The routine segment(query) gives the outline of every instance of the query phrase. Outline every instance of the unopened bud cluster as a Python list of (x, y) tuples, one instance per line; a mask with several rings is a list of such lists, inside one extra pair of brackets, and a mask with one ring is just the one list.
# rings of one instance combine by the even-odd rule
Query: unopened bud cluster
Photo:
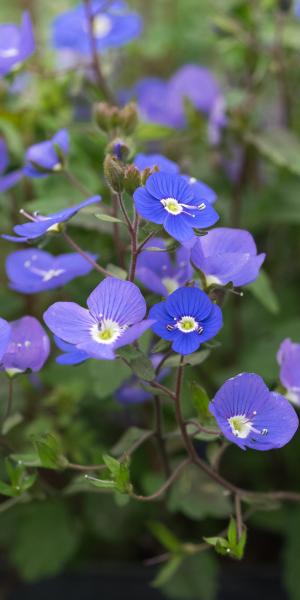
[(131, 135), (134, 131), (138, 122), (138, 115), (136, 103), (131, 102), (122, 108), (116, 106), (112, 106), (104, 102), (99, 102), (94, 107), (94, 113), (96, 122), (99, 128), (106, 133), (110, 134), (114, 132), (121, 132), (126, 135)]

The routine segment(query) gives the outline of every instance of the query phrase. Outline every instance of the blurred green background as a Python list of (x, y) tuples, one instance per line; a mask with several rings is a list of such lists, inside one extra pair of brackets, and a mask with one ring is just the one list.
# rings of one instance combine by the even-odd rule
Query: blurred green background
[[(104, 71), (115, 91), (132, 86), (140, 77), (154, 75), (167, 78), (179, 67), (190, 61), (211, 68), (223, 87), (229, 120), (219, 146), (210, 146), (207, 139), (207, 123), (190, 108), (186, 130), (176, 131), (140, 124), (131, 153), (155, 148), (177, 162), (192, 175), (207, 182), (218, 193), (217, 209), (221, 216), (221, 225), (248, 228), (255, 238), (259, 252), (267, 252), (263, 277), (245, 289), (243, 297), (229, 295), (224, 308), (224, 327), (206, 363), (189, 369), (184, 389), (186, 413), (192, 411), (188, 379), (202, 383), (211, 397), (225, 379), (242, 371), (257, 372), (272, 388), (278, 384), (277, 349), (286, 336), (300, 343), (299, 294), (300, 258), (300, 102), (300, 24), (288, 2), (227, 0), (132, 0), (129, 4), (143, 15), (145, 26), (141, 38), (118, 51), (108, 51), (102, 58)], [(31, 502), (17, 504), (0, 513), (0, 545), (7, 570), (30, 582), (68, 569), (106, 562), (140, 562), (163, 551), (161, 543), (151, 533), (150, 521), (161, 521), (182, 540), (200, 543), (203, 536), (218, 533), (226, 524), (232, 508), (216, 487), (192, 473), (184, 482), (180, 480), (164, 503), (124, 503), (108, 494), (76, 490), (73, 473), (42, 470)], [(5, 136), (9, 149), (12, 168), (21, 166), (26, 146), (49, 137), (60, 128), (67, 127), (71, 135), (70, 168), (93, 193), (102, 193), (105, 204), (110, 202), (102, 171), (106, 140), (87, 115), (90, 104), (102, 98), (84, 79), (82, 71), (54, 75), (55, 55), (48, 44), (51, 18), (74, 4), (69, 0), (54, 2), (43, 0), (12, 1), (0, 5), (0, 22), (19, 20), (22, 9), (29, 8), (34, 20), (39, 49), (29, 63), (29, 80), (21, 94), (9, 94), (9, 82), (0, 82), (0, 133)], [(57, 365), (53, 354), (34, 385), (24, 377), (17, 380), (13, 409), (23, 417), (1, 441), (2, 456), (8, 456), (11, 447), (19, 453), (30, 449), (30, 436), (53, 432), (60, 440), (64, 453), (75, 463), (101, 462), (102, 453), (110, 450), (128, 427), (148, 427), (153, 417), (151, 404), (123, 408), (113, 394), (130, 373), (123, 364), (91, 361), (74, 369)], [(249, 516), (249, 540), (244, 561), (255, 568), (279, 570), (291, 600), (300, 598), (298, 567), (300, 547), (300, 508), (292, 506), (271, 505)], [(255, 489), (300, 489), (300, 442), (297, 436), (285, 449), (268, 453), (242, 452), (236, 447), (228, 448), (221, 469), (234, 483)], [(40, 180), (23, 180), (18, 187), (0, 196), (1, 232), (9, 232), (21, 206), (53, 212), (83, 197), (60, 175)], [(82, 304), (99, 279), (95, 273), (70, 283), (61, 290), (25, 297), (8, 289), (4, 266), (5, 256), (16, 248), (1, 240), (0, 315), (9, 320), (31, 313), (40, 318), (46, 307), (57, 299), (71, 299)], [(162, 588), (172, 598), (195, 598), (213, 600), (217, 592), (219, 559), (211, 553), (192, 558)], [(69, 229), (84, 249), (100, 254), (102, 263), (116, 262), (109, 223), (78, 215)], [(134, 482), (145, 493), (150, 493), (160, 481), (160, 470), (153, 448), (146, 446), (135, 455), (132, 466)], [(164, 405), (167, 427), (175, 426), (172, 407)], [(5, 406), (8, 384), (1, 374), (0, 401)], [(66, 251), (62, 240), (51, 241), (51, 252)], [(234, 181), (228, 176), (228, 166), (233, 160), (239, 175)], [(148, 334), (144, 342), (145, 348), (151, 342)], [(206, 453), (205, 443), (198, 451)]]

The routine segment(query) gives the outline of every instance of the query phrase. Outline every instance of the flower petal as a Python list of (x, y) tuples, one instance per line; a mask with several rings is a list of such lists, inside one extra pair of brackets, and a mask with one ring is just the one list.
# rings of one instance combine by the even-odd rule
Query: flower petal
[(173, 317), (179, 318), (183, 316), (193, 316), (196, 320), (201, 321), (208, 317), (211, 312), (213, 304), (209, 298), (204, 292), (197, 288), (185, 287), (181, 287), (173, 292), (166, 300), (166, 308), (169, 314)]
[(88, 311), (77, 304), (72, 302), (58, 302), (55, 303), (47, 309), (43, 316), (45, 322), (51, 331), (59, 338), (72, 344), (78, 344), (91, 340), (91, 328), (95, 325), (95, 321)]
[(0, 319), (0, 360), (1, 360), (7, 348), (11, 334), (11, 327), (9, 323), (5, 320), (1, 318)]
[(146, 303), (138, 287), (134, 284), (130, 282), (111, 277), (106, 277), (95, 289), (88, 298), (87, 303), (89, 310), (96, 320), (102, 317), (107, 319), (111, 319), (121, 325), (132, 325), (142, 320), (146, 312)]
[(137, 211), (141, 216), (150, 221), (158, 224), (162, 224), (165, 218), (165, 211), (162, 205), (159, 200), (150, 195), (144, 187), (140, 187), (134, 192), (133, 197)]

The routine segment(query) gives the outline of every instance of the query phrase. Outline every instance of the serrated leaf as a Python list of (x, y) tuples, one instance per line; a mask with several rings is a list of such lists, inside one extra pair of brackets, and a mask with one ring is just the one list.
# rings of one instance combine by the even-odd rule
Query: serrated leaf
[(249, 290), (260, 302), (270, 313), (275, 314), (279, 313), (279, 305), (277, 297), (274, 292), (271, 286), (271, 282), (268, 275), (265, 271), (261, 270), (258, 278), (253, 282), (247, 286)]
[(35, 446), (42, 466), (46, 468), (53, 469), (62, 469), (66, 467), (68, 463), (67, 459), (62, 455), (61, 448), (60, 444), (57, 438), (52, 434), (45, 434), (42, 436), (33, 436), (32, 439)]
[(125, 222), (120, 219), (110, 215), (103, 213), (97, 213), (95, 214), (96, 218), (97, 218), (102, 221), (114, 223), (118, 223), (125, 224), (123, 223)]

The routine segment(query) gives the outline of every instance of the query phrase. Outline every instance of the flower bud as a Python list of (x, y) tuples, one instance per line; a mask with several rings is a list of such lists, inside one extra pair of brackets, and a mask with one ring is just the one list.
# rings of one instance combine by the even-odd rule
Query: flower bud
[(94, 105), (94, 114), (96, 122), (99, 128), (103, 131), (107, 133), (111, 131), (115, 127), (119, 124), (119, 110), (116, 106), (112, 106), (105, 102), (101, 102)]
[(105, 178), (108, 184), (112, 190), (119, 193), (123, 190), (124, 174), (124, 168), (121, 162), (114, 156), (108, 154), (104, 161), (104, 172)]
[(119, 111), (120, 122), (120, 126), (125, 134), (129, 135), (133, 133), (137, 125), (138, 121), (138, 117), (137, 106), (135, 102), (131, 102), (124, 107), (124, 108)]
[(125, 170), (124, 179), (124, 187), (127, 193), (131, 195), (132, 195), (135, 190), (140, 186), (141, 186), (141, 174), (139, 170), (136, 166), (132, 164), (133, 165), (128, 165)]
[(107, 152), (114, 156), (120, 161), (125, 161), (129, 154), (130, 150), (129, 146), (128, 146), (127, 142), (120, 138), (116, 138), (108, 145), (107, 150)]
[(144, 169), (141, 173), (141, 179), (142, 185), (146, 185), (145, 184), (150, 175), (154, 173), (159, 172), (159, 168), (156, 166), (155, 166), (151, 168), (148, 167)]

